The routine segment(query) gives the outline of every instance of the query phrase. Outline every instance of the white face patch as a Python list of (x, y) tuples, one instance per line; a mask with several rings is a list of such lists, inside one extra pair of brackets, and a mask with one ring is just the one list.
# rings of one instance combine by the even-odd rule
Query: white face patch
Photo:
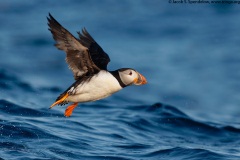
[(120, 78), (125, 85), (131, 85), (133, 84), (135, 79), (138, 78), (138, 74), (135, 70), (131, 69), (128, 69), (124, 70), (119, 70), (119, 74)]

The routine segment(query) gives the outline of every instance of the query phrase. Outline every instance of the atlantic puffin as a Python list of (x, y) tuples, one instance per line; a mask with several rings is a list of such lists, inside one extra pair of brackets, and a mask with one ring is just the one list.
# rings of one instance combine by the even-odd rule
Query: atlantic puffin
[(99, 45), (92, 37), (85, 28), (82, 29), (82, 33), (77, 31), (79, 38), (74, 37), (73, 35), (58, 22), (57, 22), (49, 12), (48, 23), (49, 29), (52, 34), (53, 38), (56, 42), (55, 46), (60, 50), (66, 51), (66, 61), (69, 67), (72, 71), (74, 76), (75, 81), (67, 90), (62, 93), (50, 107), (51, 108), (57, 105), (64, 105), (72, 101), (72, 103), (65, 111), (65, 116), (67, 117), (71, 116), (73, 110), (77, 107), (78, 103), (89, 102), (99, 100), (105, 98), (122, 89), (125, 87), (132, 85), (143, 85), (147, 83), (147, 81), (145, 77), (135, 70), (130, 68), (124, 68), (118, 69), (114, 71), (108, 71), (107, 66), (110, 61), (110, 59), (108, 55)]

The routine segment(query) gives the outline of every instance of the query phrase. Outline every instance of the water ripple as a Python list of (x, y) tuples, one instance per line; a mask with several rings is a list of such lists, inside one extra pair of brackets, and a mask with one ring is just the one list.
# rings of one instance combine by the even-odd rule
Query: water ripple
[(26, 92), (33, 92), (35, 91), (33, 87), (28, 83), (22, 81), (16, 76), (12, 75), (8, 72), (2, 69), (1, 71), (0, 69), (0, 85), (1, 89), (8, 90), (14, 90), (19, 89)]
[[(221, 126), (198, 121), (191, 118), (179, 110), (175, 107), (158, 103), (148, 106), (130, 106), (128, 110), (135, 110), (135, 113), (122, 115), (126, 108), (118, 110), (118, 113), (115, 112), (116, 108), (100, 105), (99, 108), (106, 108), (99, 112), (94, 112), (97, 105), (84, 106), (81, 110), (85, 110), (85, 115), (80, 123), (75, 117), (66, 119), (59, 113), (52, 114), (47, 110), (27, 108), (22, 106), (17, 105), (6, 100), (0, 100), (1, 113), (4, 117), (0, 118), (0, 125), (1, 139), (0, 144), (4, 150), (2, 152), (7, 153), (11, 151), (16, 151), (16, 155), (21, 155), (18, 151), (24, 152), (25, 155), (36, 157), (40, 152), (43, 156), (39, 157), (50, 157), (60, 159), (73, 158), (105, 159), (127, 159), (143, 158), (180, 159), (196, 159), (199, 157), (208, 157), (208, 159), (223, 159), (228, 157), (223, 154), (219, 154), (218, 150), (213, 151), (212, 147), (206, 147), (206, 142), (208, 146), (217, 145), (223, 145), (231, 141), (236, 145), (240, 144), (239, 139), (240, 129), (232, 126)], [(156, 149), (156, 147), (169, 145), (169, 140), (173, 142), (175, 138), (175, 144), (182, 144), (186, 147), (193, 142), (203, 148), (201, 149), (175, 147), (167, 149)], [(30, 146), (40, 146), (45, 143), (46, 146), (37, 150)], [(119, 156), (109, 156), (110, 149)], [(113, 113), (110, 117), (102, 115), (109, 112)], [(201, 137), (206, 137), (206, 141), (197, 141)], [(101, 123), (97, 123), (96, 118), (102, 118)], [(188, 140), (184, 137), (187, 135), (193, 137)], [(98, 148), (99, 156), (94, 155)], [(88, 118), (94, 115), (95, 120)], [(229, 151), (233, 152), (230, 147), (229, 145)], [(109, 140), (113, 144), (108, 144)], [(99, 147), (103, 147), (101, 152)], [(124, 151), (128, 151), (127, 155)], [(108, 118), (112, 119), (109, 122)], [(46, 120), (51, 118), (51, 121)], [(28, 153), (31, 149), (31, 154)]]

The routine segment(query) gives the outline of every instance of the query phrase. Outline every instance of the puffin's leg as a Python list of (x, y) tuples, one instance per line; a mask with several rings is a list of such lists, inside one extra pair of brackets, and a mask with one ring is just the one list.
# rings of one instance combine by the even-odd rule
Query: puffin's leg
[(70, 117), (74, 109), (77, 107), (78, 103), (73, 103), (72, 105), (68, 106), (66, 110), (65, 109), (65, 114), (63, 114), (67, 117)]
[(50, 109), (56, 105), (61, 103), (69, 96), (67, 92), (62, 98), (58, 100), (50, 106)]

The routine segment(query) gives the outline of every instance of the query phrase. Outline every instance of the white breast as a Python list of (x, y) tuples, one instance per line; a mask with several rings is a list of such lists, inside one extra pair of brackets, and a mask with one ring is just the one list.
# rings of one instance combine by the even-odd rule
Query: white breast
[(100, 71), (97, 75), (93, 76), (88, 82), (82, 83), (78, 86), (75, 89), (75, 95), (73, 95), (69, 96), (66, 100), (72, 102), (84, 102), (95, 101), (100, 99), (105, 98), (122, 89), (122, 88), (116, 78), (110, 73), (106, 71)]

